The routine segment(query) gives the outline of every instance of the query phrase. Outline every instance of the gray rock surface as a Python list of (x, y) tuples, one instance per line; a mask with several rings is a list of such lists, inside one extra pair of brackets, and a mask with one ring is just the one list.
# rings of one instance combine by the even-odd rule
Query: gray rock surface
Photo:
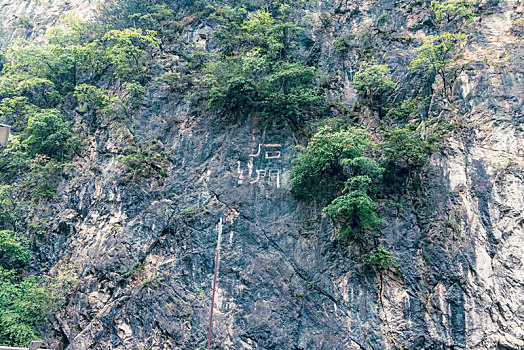
[[(359, 261), (356, 250), (335, 240), (330, 220), (322, 216), (320, 206), (294, 201), (289, 192), (291, 160), (302, 137), (285, 123), (264, 122), (251, 115), (231, 125), (211, 116), (199, 118), (185, 97), (150, 86), (147, 103), (135, 114), (135, 138), (144, 145), (156, 139), (169, 155), (170, 167), (166, 177), (128, 179), (120, 163), (106, 153), (121, 151), (127, 145), (122, 129), (107, 127), (93, 136), (84, 158), (77, 158), (68, 178), (59, 188), (59, 202), (40, 211), (41, 216), (53, 219), (49, 231), (39, 239), (39, 257), (43, 267), (58, 269), (71, 262), (80, 273), (83, 282), (52, 320), (45, 335), (46, 346), (56, 349), (201, 349), (206, 343), (218, 221), (224, 219), (224, 227), (213, 332), (213, 349), (524, 349), (524, 208), (523, 66), (523, 36), (511, 28), (524, 11), (521, 1), (481, 1), (479, 14), (471, 25), (469, 43), (463, 59), (466, 64), (454, 87), (454, 101), (468, 112), (458, 120), (462, 127), (448, 138), (442, 150), (432, 157), (425, 182), (418, 191), (406, 190), (398, 195), (403, 211), (385, 205), (380, 214), (389, 222), (383, 232), (384, 244), (398, 259), (399, 268), (379, 275), (366, 269)], [(355, 103), (355, 92), (350, 83), (359, 59), (354, 53), (335, 54), (332, 40), (344, 33), (360, 34), (385, 13), (389, 19), (369, 32), (369, 39), (383, 54), (398, 82), (397, 101), (418, 91), (442, 89), (438, 79), (430, 86), (406, 68), (423, 36), (432, 33), (428, 3), (407, 1), (326, 0), (309, 9), (315, 20), (311, 27), (316, 43), (311, 58), (335, 77), (333, 94), (349, 104)], [(34, 19), (41, 15), (38, 2), (0, 1), (1, 23), (6, 23), (5, 6), (21, 11), (32, 3)], [(280, 144), (266, 149), (282, 152), (279, 159), (264, 159), (265, 149), (255, 158), (260, 144)], [(267, 169), (266, 177), (255, 183), (257, 170)], [(322, 14), (330, 13), (330, 25), (322, 27)], [(436, 100), (428, 113), (440, 112)], [(377, 116), (361, 114), (363, 123)], [(77, 1), (81, 9), (89, 3)], [(452, 115), (451, 108), (441, 113)]]
[(19, 39), (31, 41), (41, 41), (49, 30), (54, 27), (59, 26), (62, 19), (67, 16), (73, 16), (84, 19), (88, 19), (92, 16), (96, 6), (102, 2), (101, 0), (0, 0), (0, 47), (4, 47), (9, 44)]

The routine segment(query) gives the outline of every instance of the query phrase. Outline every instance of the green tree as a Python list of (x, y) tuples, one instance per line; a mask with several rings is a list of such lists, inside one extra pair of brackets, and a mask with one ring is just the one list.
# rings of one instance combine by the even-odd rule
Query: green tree
[(143, 82), (155, 50), (159, 50), (160, 41), (157, 37), (156, 32), (150, 30), (130, 29), (112, 30), (105, 34), (101, 40), (102, 47), (106, 50), (108, 59), (111, 63), (113, 68), (115, 77), (127, 81), (131, 81), (135, 80)]
[(27, 119), (29, 115), (36, 112), (39, 108), (30, 103), (28, 97), (24, 96), (14, 96), (12, 97), (6, 97), (0, 100), (0, 119), (6, 123), (12, 126), (14, 131), (20, 131), (24, 129), (27, 124)]
[(404, 128), (391, 128), (384, 131), (384, 135), (385, 141), (379, 146), (382, 151), (382, 154), (388, 162), (394, 163), (396, 167), (405, 167), (414, 169), (426, 165), (429, 157), (436, 147), (437, 140), (434, 136), (426, 138), (419, 132), (408, 127)]
[(381, 65), (376, 62), (376, 60), (372, 60), (369, 62), (363, 63), (360, 68), (355, 74), (353, 78), (353, 83), (355, 87), (360, 94), (362, 98), (372, 104), (374, 103), (378, 103), (383, 100), (385, 96), (395, 88), (395, 84), (390, 77), (391, 71), (387, 65)]
[(5, 270), (19, 270), (23, 269), (28, 265), (30, 257), (29, 243), (24, 237), (15, 235), (14, 231), (0, 230), (0, 267)]
[(347, 130), (335, 131), (328, 127), (323, 127), (312, 137), (307, 147), (299, 149), (299, 153), (295, 159), (291, 179), (291, 192), (297, 199), (326, 199), (330, 202), (322, 211), (336, 221), (340, 227), (339, 236), (346, 241), (353, 239), (360, 239), (365, 232), (379, 230), (384, 221), (378, 216), (378, 208), (377, 197), (380, 192), (379, 184), (385, 169), (378, 164), (375, 160), (364, 155), (374, 147), (369, 140), (369, 135), (365, 130), (356, 128), (348, 128)]
[(361, 156), (351, 159), (347, 159), (344, 163), (350, 167), (350, 172), (352, 175), (346, 182), (341, 195), (337, 197), (328, 205), (322, 210), (330, 217), (337, 220), (341, 224), (340, 236), (344, 239), (355, 238), (359, 235), (367, 231), (379, 230), (381, 225), (385, 223), (377, 214), (378, 205), (375, 200), (378, 193), (378, 184), (385, 170), (374, 160), (365, 156)]
[(10, 136), (8, 146), (1, 151), (0, 156), (0, 179), (4, 181), (11, 179), (17, 176), (22, 174), (28, 170), (30, 162), (30, 158), (26, 151), (24, 146), (20, 139), (20, 135)]
[(451, 90), (451, 86), (448, 80), (448, 74), (454, 62), (460, 55), (460, 51), (467, 41), (467, 35), (460, 33), (454, 33), (444, 32), (437, 35), (427, 37), (422, 46), (418, 48), (418, 54), (411, 62), (409, 69), (420, 70), (425, 72), (438, 74), (442, 78), (445, 94), (448, 95), (448, 85)]
[(66, 267), (56, 278), (45, 277), (38, 279), (31, 277), (24, 277), (31, 255), (27, 239), (12, 232), (12, 231), (0, 231), (0, 343), (12, 346), (26, 346), (28, 341), (39, 339), (38, 326), (78, 282), (76, 274)]
[(48, 109), (34, 114), (29, 117), (28, 124), (22, 135), (24, 139), (23, 143), (28, 151), (29, 155), (33, 156), (37, 154), (42, 154), (58, 160), (62, 160), (69, 156), (78, 146), (78, 140), (72, 135), (70, 124), (64, 121), (60, 112), (55, 109)]
[(14, 185), (0, 185), (0, 229), (6, 230), (7, 229), (12, 229), (13, 231), (17, 231), (20, 221), (21, 223), (24, 219), (28, 209), (23, 200), (16, 197), (18, 191), (18, 186)]
[[(122, 104), (120, 98), (111, 95), (113, 92), (109, 90), (99, 88), (95, 86), (87, 84), (80, 84), (75, 89), (74, 94), (79, 104), (78, 110), (83, 113), (85, 113), (84, 118), (92, 128), (94, 128), (98, 120), (107, 120), (116, 114)], [(142, 85), (135, 83), (131, 84), (136, 85), (143, 89)], [(126, 86), (127, 82), (123, 84)]]
[(287, 19), (290, 9), (284, 4), (277, 5), (273, 4), (264, 10), (255, 11), (249, 16), (245, 7), (226, 7), (215, 14), (215, 18), (224, 26), (214, 34), (219, 46), (219, 53), (215, 55), (199, 55), (195, 58), (204, 58), (203, 77), (196, 75), (203, 90), (209, 93), (207, 97), (210, 109), (229, 115), (256, 112), (266, 117), (285, 119), (296, 126), (309, 117), (323, 113), (323, 99), (318, 82), (316, 69), (302, 63), (297, 55), (293, 56), (298, 44), (298, 34), (301, 30), (295, 24)]
[(396, 120), (401, 121), (406, 121), (410, 119), (410, 118), (414, 118), (418, 117), (421, 111), (427, 103), (427, 99), (423, 98), (419, 96), (415, 98), (403, 100), (399, 106), (392, 108), (387, 112), (387, 116), (391, 117)]
[(434, 0), (431, 3), (431, 8), (435, 15), (437, 22), (440, 23), (445, 20), (449, 23), (455, 19), (459, 18), (472, 19), (473, 17), (472, 7), (477, 3), (473, 0), (446, 0), (442, 1)]
[(294, 165), (291, 177), (291, 192), (296, 198), (310, 200), (324, 195), (330, 199), (344, 186), (347, 176), (344, 172), (344, 167), (346, 160), (356, 158), (361, 156), (372, 147), (369, 140), (369, 135), (365, 130), (356, 128), (349, 128), (345, 130), (335, 132), (331, 128), (326, 126), (320, 129), (310, 140), (307, 147), (303, 148), (299, 148), (299, 152), (293, 163)]

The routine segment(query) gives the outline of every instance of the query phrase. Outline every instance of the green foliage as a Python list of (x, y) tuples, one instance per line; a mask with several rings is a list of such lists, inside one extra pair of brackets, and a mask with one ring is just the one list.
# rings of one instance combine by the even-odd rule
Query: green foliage
[(376, 60), (372, 60), (369, 62), (363, 63), (360, 68), (355, 74), (353, 78), (353, 84), (363, 98), (371, 102), (379, 102), (390, 92), (395, 88), (395, 83), (390, 78), (391, 71), (387, 65), (381, 65), (376, 62)]
[(26, 177), (25, 182), (25, 186), (30, 192), (33, 200), (48, 199), (54, 198), (56, 194), (56, 189), (58, 182), (58, 176), (67, 164), (68, 163), (61, 163), (49, 158), (50, 157), (40, 154), (36, 154), (30, 165), (30, 172)]
[(467, 35), (460, 33), (454, 33), (444, 32), (437, 35), (428, 36), (421, 47), (418, 48), (418, 54), (411, 62), (409, 69), (420, 70), (429, 73), (433, 72), (440, 75), (443, 80), (445, 94), (447, 92), (447, 86), (448, 86), (447, 75), (453, 63), (460, 55), (460, 49), (463, 47), (467, 40)]
[(428, 158), (434, 150), (436, 146), (436, 141), (432, 138), (426, 140), (420, 132), (412, 130), (409, 128), (392, 128), (385, 131), (384, 134), (385, 142), (380, 145), (383, 155), (389, 162), (393, 162), (398, 167), (405, 167), (412, 168), (421, 167), (428, 163)]
[(59, 304), (67, 293), (78, 283), (78, 278), (76, 274), (67, 269), (57, 277), (53, 278), (48, 277), (37, 279), (33, 277), (20, 278), (10, 270), (6, 270), (0, 267), (0, 343), (12, 346), (27, 346), (28, 340), (36, 340), (40, 338), (38, 329), (39, 323), (43, 321)]
[(431, 3), (431, 9), (434, 11), (436, 19), (439, 22), (445, 20), (449, 23), (455, 19), (460, 18), (472, 19), (473, 17), (472, 7), (477, 3), (473, 0), (446, 0), (442, 1), (434, 0)]
[(144, 81), (154, 50), (159, 49), (160, 41), (156, 36), (156, 32), (149, 30), (143, 31), (139, 29), (125, 29), (123, 30), (114, 30), (110, 31), (104, 35), (101, 41), (101, 45), (107, 54), (107, 59), (113, 65), (114, 77), (128, 81)]
[[(348, 183), (341, 196), (337, 197), (327, 206), (323, 210), (328, 216), (339, 221), (341, 225), (340, 237), (346, 240), (351, 238), (355, 238), (357, 234), (370, 230), (379, 230), (381, 225), (386, 222), (378, 217), (377, 210), (377, 204), (369, 195), (366, 190), (354, 189), (353, 187), (354, 183)], [(364, 189), (371, 184), (371, 179), (367, 177), (359, 179), (359, 186)]]
[(23, 17), (18, 17), (15, 23), (15, 26), (24, 28), (28, 30), (29, 30), (35, 27), (34, 26), (29, 18), (25, 16), (21, 16)]
[(189, 87), (191, 83), (191, 79), (189, 75), (183, 75), (172, 72), (168, 72), (170, 73), (165, 73), (155, 79), (155, 82), (160, 83), (164, 83), (169, 86), (171, 90), (180, 92), (185, 90)]
[(387, 112), (387, 116), (399, 121), (405, 121), (417, 117), (421, 110), (427, 104), (427, 100), (421, 97), (417, 97), (415, 98), (403, 100), (400, 106), (392, 108)]
[[(154, 0), (115, 0), (113, 1), (101, 4), (98, 8), (97, 24), (105, 30), (120, 30), (132, 27), (135, 28), (145, 28), (158, 31), (167, 31), (166, 34), (170, 34), (170, 25), (174, 19), (176, 12), (171, 10), (169, 6), (164, 4), (164, 1)], [(182, 0), (178, 2), (188, 2), (191, 0)]]
[(273, 74), (260, 81), (259, 90), (265, 98), (261, 101), (261, 105), (266, 107), (265, 113), (274, 116), (281, 116), (291, 121), (298, 122), (303, 120), (307, 116), (318, 114), (322, 112), (322, 97), (315, 81), (316, 77), (316, 72), (314, 68), (305, 66), (299, 63), (283, 63), (274, 67)]
[(458, 57), (459, 52), (458, 52), (465, 43), (467, 39), (467, 35), (460, 33), (452, 33), (444, 32), (434, 36), (429, 36), (425, 41), (423, 45), (418, 49), (419, 53), (414, 60), (412, 60), (410, 67), (412, 69), (419, 69), (428, 72), (433, 72), (438, 73), (446, 70), (452, 60)]
[(107, 110), (114, 103), (116, 99), (110, 97), (108, 91), (88, 84), (82, 84), (75, 87), (74, 95), (77, 99), (80, 104), (80, 111), (84, 112), (90, 110), (97, 112), (102, 112)]
[(337, 197), (327, 206), (323, 210), (326, 214), (340, 223), (341, 227), (340, 236), (344, 239), (348, 239), (370, 230), (379, 230), (381, 225), (386, 222), (378, 217), (377, 211), (378, 205), (374, 200), (379, 191), (377, 184), (380, 180), (385, 170), (374, 160), (368, 157), (362, 156), (351, 159), (346, 159), (342, 162), (351, 168), (349, 172), (351, 175), (346, 182), (341, 195)]
[(427, 164), (429, 157), (435, 150), (441, 142), (444, 136), (452, 129), (452, 125), (442, 121), (430, 120), (409, 124), (405, 127), (389, 128), (383, 131), (384, 142), (379, 145), (386, 163), (397, 168), (405, 168), (413, 170), (422, 167)]
[(80, 73), (88, 70), (90, 63), (87, 50), (76, 45), (66, 47), (59, 45), (22, 45), (10, 47), (7, 54), (7, 60), (8, 64), (4, 67), (4, 73), (5, 77), (14, 81), (19, 81), (19, 85), (17, 89), (17, 93), (27, 96), (37, 98), (33, 103), (37, 106), (44, 108), (54, 107), (60, 100), (61, 95), (65, 95), (73, 90)]
[(17, 175), (21, 174), (29, 168), (30, 158), (25, 149), (21, 141), (19, 134), (14, 136), (10, 136), (8, 146), (1, 151), (0, 156), (0, 178), (4, 181)]
[(29, 118), (27, 127), (22, 135), (24, 139), (23, 143), (25, 146), (29, 155), (34, 156), (37, 154), (42, 154), (58, 160), (63, 160), (79, 147), (77, 139), (73, 137), (71, 130), (70, 124), (64, 121), (60, 112), (55, 109), (49, 109), (33, 114)]
[(0, 269), (0, 343), (18, 346), (27, 346), (27, 340), (32, 340), (39, 339), (38, 328), (38, 324), (45, 316), (49, 310), (47, 292), (44, 288), (40, 287), (35, 279), (27, 278), (19, 282), (12, 280), (9, 274)]
[(28, 278), (20, 280), (20, 275), (27, 266), (30, 258), (30, 252), (27, 240), (21, 237), (16, 235), (11, 231), (0, 231), (0, 343), (4, 344), (21, 345), (27, 345), (28, 339), (34, 340), (39, 338), (36, 331), (37, 327), (37, 320), (41, 320), (41, 315), (38, 314), (40, 301), (47, 296), (44, 291), (38, 290), (33, 279)]
[(383, 245), (381, 244), (376, 247), (367, 251), (367, 252), (362, 255), (361, 260), (366, 264), (374, 267), (381, 271), (385, 270), (391, 267), (398, 268), (398, 266), (396, 262), (398, 259), (392, 255), (392, 253), (385, 249)]
[(364, 232), (371, 230), (378, 230), (384, 221), (379, 218), (377, 211), (378, 206), (374, 197), (378, 193), (377, 184), (385, 170), (374, 160), (362, 155), (371, 148), (368, 135), (364, 130), (355, 128), (335, 132), (328, 127), (324, 127), (312, 137), (307, 147), (302, 149), (295, 160), (292, 174), (291, 191), (295, 197), (303, 199), (312, 199), (327, 195), (331, 198), (336, 197), (322, 210), (330, 217), (336, 220), (340, 226), (340, 237), (346, 240), (357, 237)]
[(338, 52), (342, 52), (346, 51), (352, 46), (352, 42), (355, 38), (355, 35), (354, 35), (350, 33), (346, 33), (334, 39), (334, 46), (336, 51)]
[(38, 324), (53, 310), (69, 291), (73, 287), (79, 282), (76, 273), (69, 268), (65, 268), (57, 277), (53, 278), (48, 277), (39, 279), (32, 277), (22, 277), (28, 266), (30, 255), (29, 243), (26, 238), (9, 231), (0, 231), (0, 343), (15, 346), (26, 346), (28, 341), (39, 339)]
[(125, 90), (127, 95), (125, 98), (127, 105), (132, 109), (136, 108), (144, 103), (145, 89), (141, 84), (134, 82), (126, 82), (123, 86)]
[(26, 267), (28, 264), (30, 257), (29, 243), (24, 237), (18, 236), (12, 231), (0, 230), (0, 268), (4, 270), (20, 270)]
[(295, 125), (308, 117), (321, 113), (323, 109), (323, 98), (320, 91), (316, 69), (303, 64), (292, 53), (297, 49), (299, 28), (286, 19), (290, 9), (283, 5), (269, 10), (258, 10), (249, 16), (245, 7), (226, 7), (215, 14), (215, 18), (223, 24), (223, 29), (217, 31), (215, 35), (220, 51), (217, 55), (193, 56), (199, 59), (204, 59), (203, 68), (203, 77), (199, 78), (199, 86), (210, 95), (205, 97), (208, 101), (210, 109), (229, 115), (256, 112), (266, 117), (286, 119)]
[(0, 230), (5, 229), (3, 230), (10, 229), (15, 230), (18, 228), (19, 224), (24, 218), (28, 210), (28, 209), (24, 202), (18, 198), (16, 198), (18, 190), (17, 185), (0, 185)]
[(513, 25), (518, 26), (524, 26), (524, 17), (522, 18), (521, 18), (517, 20), (516, 19), (513, 23)]
[(135, 180), (140, 177), (149, 178), (155, 176), (165, 176), (169, 163), (165, 155), (157, 150), (154, 146), (145, 149), (145, 148), (138, 147), (131, 153), (124, 155), (118, 156), (117, 160), (121, 161), (125, 166), (126, 172), (130, 175), (131, 179)]
[(28, 97), (24, 96), (14, 96), (12, 97), (6, 97), (0, 101), (0, 118), (4, 121), (9, 125), (11, 125), (14, 131), (18, 131), (23, 130), (27, 124), (27, 119), (29, 114), (34, 114), (38, 109), (37, 107), (30, 103)]
[(360, 157), (370, 149), (369, 134), (362, 129), (355, 128), (334, 132), (330, 127), (323, 127), (312, 137), (306, 148), (299, 148), (299, 152), (293, 163), (294, 167), (291, 177), (291, 193), (297, 198), (310, 200), (320, 196), (333, 196), (343, 185), (347, 177), (344, 173), (344, 160)]

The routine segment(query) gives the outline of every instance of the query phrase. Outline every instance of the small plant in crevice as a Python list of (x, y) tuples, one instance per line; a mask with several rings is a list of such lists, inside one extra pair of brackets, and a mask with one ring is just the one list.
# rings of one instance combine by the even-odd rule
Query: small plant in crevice
[(398, 258), (394, 257), (392, 253), (386, 249), (382, 244), (380, 244), (373, 248), (366, 248), (366, 251), (361, 257), (362, 262), (367, 265), (375, 268), (379, 271), (383, 271), (389, 268), (398, 268), (397, 262)]
[(345, 33), (335, 38), (334, 43), (335, 50), (338, 52), (343, 53), (351, 48), (353, 44), (353, 40), (355, 39), (355, 35), (351, 33)]
[(307, 289), (315, 289), (316, 285), (316, 282), (314, 281), (310, 281), (304, 280), (304, 282), (306, 285)]
[(144, 178), (161, 177), (166, 175), (166, 171), (170, 163), (165, 154), (159, 151), (152, 145), (147, 148), (140, 147), (136, 147), (133, 152), (118, 156), (116, 159), (124, 165), (126, 174), (133, 180), (135, 180), (141, 177)]
[(422, 110), (427, 106), (428, 102), (428, 98), (424, 98), (418, 95), (417, 97), (405, 99), (398, 105), (389, 109), (386, 114), (386, 116), (398, 122), (405, 122), (411, 119), (418, 119), (420, 116)]

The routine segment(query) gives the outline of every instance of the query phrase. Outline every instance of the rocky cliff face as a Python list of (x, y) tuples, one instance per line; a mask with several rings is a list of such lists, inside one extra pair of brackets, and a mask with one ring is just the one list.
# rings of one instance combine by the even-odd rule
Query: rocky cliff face
[[(461, 126), (433, 156), (422, 184), (416, 191), (407, 189), (398, 194), (402, 210), (385, 206), (380, 213), (388, 223), (382, 234), (385, 246), (397, 256), (399, 268), (381, 274), (371, 273), (360, 263), (356, 252), (334, 239), (332, 227), (319, 208), (294, 200), (289, 192), (291, 161), (302, 138), (284, 122), (262, 122), (252, 115), (233, 126), (213, 117), (199, 118), (186, 97), (155, 87), (148, 88), (146, 104), (134, 115), (137, 137), (144, 144), (155, 142), (170, 155), (168, 175), (149, 179), (126, 179), (121, 164), (104, 154), (126, 146), (126, 137), (121, 129), (104, 126), (92, 138), (84, 157), (76, 159), (67, 179), (60, 186), (56, 203), (40, 208), (39, 216), (52, 221), (48, 232), (37, 240), (38, 260), (43, 269), (58, 269), (72, 262), (84, 282), (51, 321), (44, 336), (48, 347), (60, 349), (199, 349), (205, 345), (219, 219), (224, 223), (212, 344), (215, 349), (524, 349), (524, 191), (523, 38), (513, 23), (524, 11), (520, 0), (481, 1), (479, 12), (469, 27), (470, 37), (464, 59), (465, 69), (460, 73), (453, 88), (453, 101), (467, 112), (456, 121)], [(314, 20), (311, 28), (316, 40), (310, 56), (335, 77), (333, 93), (343, 97), (350, 107), (356, 96), (350, 82), (357, 63), (351, 53), (336, 56), (333, 41), (344, 33), (360, 33), (367, 27), (370, 42), (381, 49), (398, 82), (398, 99), (415, 91), (442, 89), (438, 79), (429, 87), (406, 68), (423, 36), (432, 33), (429, 4), (422, 1), (322, 1), (309, 9)], [(204, 46), (209, 28), (201, 23), (186, 28), (185, 39)], [(2, 22), (6, 23), (5, 7), (21, 9), (29, 3), (18, 1), (2, 2)], [(427, 113), (453, 114), (454, 108), (442, 109), (436, 99)], [(362, 123), (373, 124), (374, 112), (361, 110)], [(42, 2), (29, 4), (36, 6), (29, 18), (40, 18)]]
[(31, 0), (27, 1), (11, 0), (2, 0), (0, 3), (0, 22), (2, 26), (0, 32), (0, 46), (4, 46), (18, 39), (23, 39), (31, 41), (40, 41), (50, 28), (58, 26), (63, 18), (67, 16), (74, 16), (85, 19), (91, 17), (98, 4), (103, 1), (95, 0)]

